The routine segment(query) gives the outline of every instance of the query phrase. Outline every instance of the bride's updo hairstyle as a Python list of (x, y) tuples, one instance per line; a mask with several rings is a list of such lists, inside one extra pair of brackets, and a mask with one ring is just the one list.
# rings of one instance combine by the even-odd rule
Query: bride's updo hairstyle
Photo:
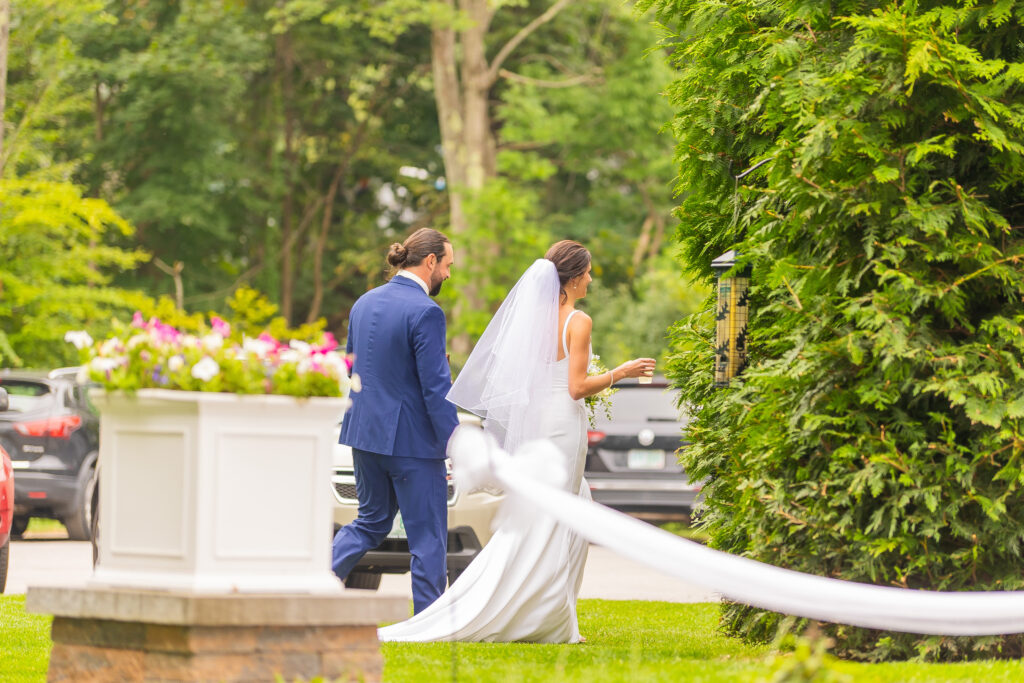
[(563, 240), (551, 245), (544, 257), (554, 263), (559, 277), (560, 291), (560, 300), (564, 300), (567, 296), (565, 287), (568, 282), (586, 273), (591, 261), (591, 253), (581, 244), (571, 240)]
[(429, 228), (420, 228), (411, 234), (402, 244), (394, 243), (390, 246), (386, 261), (397, 270), (421, 264), (429, 254), (434, 254), (440, 262), (445, 255), (445, 244), (449, 243), (448, 239), (442, 232)]

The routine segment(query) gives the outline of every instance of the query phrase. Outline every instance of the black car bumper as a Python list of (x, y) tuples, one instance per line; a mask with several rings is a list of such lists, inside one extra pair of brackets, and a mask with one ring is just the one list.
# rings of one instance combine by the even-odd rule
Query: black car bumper
[(36, 511), (62, 512), (73, 505), (78, 492), (78, 480), (76, 476), (61, 475), (21, 469), (15, 471), (14, 478), (15, 498), (14, 515), (21, 515)]
[[(353, 570), (370, 573), (404, 573), (410, 570), (410, 556), (408, 542), (403, 538), (388, 538), (378, 547), (367, 552)], [(448, 570), (464, 570), (482, 547), (473, 529), (469, 527), (458, 527), (448, 530), (447, 565)]]
[(588, 472), (587, 479), (593, 499), (600, 504), (625, 512), (635, 513), (642, 512), (653, 517), (682, 515), (690, 513), (700, 495), (700, 487), (689, 482), (677, 475), (670, 477), (624, 477), (620, 475), (602, 476)]

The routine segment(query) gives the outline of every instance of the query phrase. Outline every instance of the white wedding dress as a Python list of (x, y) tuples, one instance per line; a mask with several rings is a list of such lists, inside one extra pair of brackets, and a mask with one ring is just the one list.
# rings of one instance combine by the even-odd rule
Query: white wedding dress
[[(589, 545), (583, 538), (513, 497), (508, 497), (498, 518), (495, 534), (458, 579), (431, 606), (408, 620), (378, 630), (381, 641), (461, 641), (565, 643), (580, 642), (575, 608)], [(589, 500), (591, 494), (583, 476), (587, 445), (584, 400), (572, 400), (568, 388), (568, 353), (565, 330), (575, 310), (567, 317), (561, 336), (565, 358), (552, 364), (548, 391), (539, 391), (540, 399), (529, 407), (530, 418), (536, 421), (536, 434), (548, 439), (556, 446), (567, 476), (564, 487)]]

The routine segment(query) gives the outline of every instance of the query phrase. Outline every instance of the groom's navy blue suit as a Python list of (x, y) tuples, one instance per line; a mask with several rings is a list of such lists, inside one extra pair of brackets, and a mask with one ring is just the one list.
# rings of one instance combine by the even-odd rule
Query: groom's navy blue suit
[(339, 577), (345, 578), (365, 552), (379, 545), (390, 531), (397, 511), (401, 511), (410, 547), (414, 612), (420, 612), (443, 592), (446, 582), (447, 513), (447, 483), (444, 463), (446, 443), (458, 423), (455, 406), (444, 398), (451, 386), (451, 375), (445, 352), (446, 328), (444, 312), (416, 282), (399, 274), (383, 286), (371, 290), (358, 299), (350, 312), (347, 351), (355, 356), (353, 372), (361, 378), (362, 390), (351, 395), (353, 403), (343, 421), (339, 442), (352, 447), (359, 504), (358, 519), (338, 531), (333, 544), (333, 569)]

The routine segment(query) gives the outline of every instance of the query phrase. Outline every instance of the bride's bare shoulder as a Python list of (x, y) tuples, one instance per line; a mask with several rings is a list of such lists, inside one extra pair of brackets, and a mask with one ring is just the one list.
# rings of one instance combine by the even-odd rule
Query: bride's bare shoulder
[(582, 311), (577, 311), (577, 313), (573, 315), (569, 321), (569, 331), (574, 332), (578, 331), (580, 332), (589, 333), (592, 328), (592, 320), (589, 315)]

